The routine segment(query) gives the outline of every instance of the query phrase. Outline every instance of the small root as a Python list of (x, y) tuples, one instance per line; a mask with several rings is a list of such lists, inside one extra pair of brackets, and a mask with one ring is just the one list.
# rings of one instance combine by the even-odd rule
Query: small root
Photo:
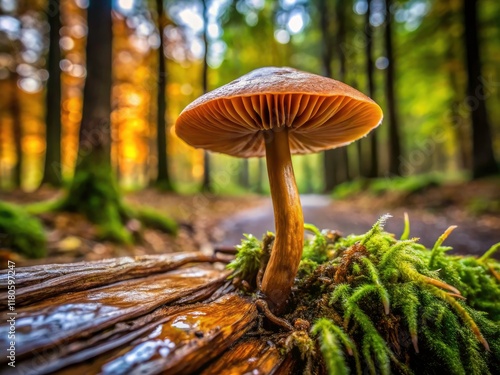
[(294, 327), (286, 320), (278, 317), (272, 313), (266, 301), (262, 299), (258, 299), (254, 302), (259, 309), (270, 322), (287, 330), (288, 331), (293, 331)]
[(219, 253), (223, 254), (232, 255), (236, 255), (238, 251), (237, 250), (234, 246), (217, 246), (219, 247), (215, 247), (213, 251), (215, 255), (216, 254)]

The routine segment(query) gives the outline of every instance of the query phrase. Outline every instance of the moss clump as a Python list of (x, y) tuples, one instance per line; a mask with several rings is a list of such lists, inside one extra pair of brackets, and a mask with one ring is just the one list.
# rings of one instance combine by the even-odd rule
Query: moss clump
[(245, 240), (243, 240), (241, 245), (236, 246), (237, 252), (235, 260), (226, 267), (234, 271), (230, 277), (233, 278), (237, 277), (246, 280), (255, 286), (254, 282), (260, 267), (263, 250), (261, 243), (257, 238), (250, 234), (244, 234)]
[(171, 218), (167, 217), (153, 209), (144, 207), (136, 207), (132, 208), (129, 206), (127, 206), (128, 214), (130, 217), (134, 217), (147, 227), (159, 230), (163, 232), (173, 234), (177, 234), (178, 228), (177, 223)]
[(39, 220), (31, 216), (24, 210), (20, 207), (11, 204), (0, 202), (0, 247), (4, 247), (9, 248), (30, 258), (40, 258), (45, 256), (46, 252), (46, 237), (42, 225)]
[(83, 215), (97, 226), (99, 238), (126, 244), (134, 243), (133, 233), (127, 227), (127, 223), (134, 218), (146, 226), (172, 234), (177, 234), (177, 223), (152, 209), (144, 208), (132, 208), (124, 203), (110, 165), (95, 162), (96, 166), (92, 165), (91, 159), (84, 159), (81, 166), (77, 170), (70, 187), (62, 199), (52, 202), (43, 202), (28, 206), (27, 209), (34, 214), (39, 214), (50, 211), (61, 211), (76, 212)]
[[(441, 245), (453, 227), (439, 238), (431, 250), (417, 243), (417, 239), (409, 239), (409, 222), (401, 240), (382, 230), (387, 215), (376, 223), (370, 231), (363, 235), (339, 238), (307, 226), (316, 236), (305, 244), (304, 255), (285, 319), (292, 322), (300, 319), (308, 321), (312, 326), (308, 336), (317, 340), (318, 349), (315, 360), (304, 363), (304, 370), (309, 373), (327, 374), (357, 373), (384, 374), (399, 373), (431, 374), (439, 372), (453, 374), (500, 374), (500, 264), (489, 257), (498, 248), (494, 247), (480, 258), (447, 255), (449, 248)], [(237, 272), (247, 265), (243, 262), (239, 266), (234, 262), (230, 267)], [(253, 237), (252, 247), (256, 253), (257, 245)]]

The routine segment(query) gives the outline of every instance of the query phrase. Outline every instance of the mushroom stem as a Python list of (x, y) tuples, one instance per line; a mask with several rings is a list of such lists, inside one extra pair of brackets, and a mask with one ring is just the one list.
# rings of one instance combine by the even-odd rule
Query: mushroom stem
[(279, 128), (268, 136), (265, 141), (267, 168), (274, 211), (276, 236), (270, 258), (263, 278), (262, 289), (272, 310), (277, 314), (281, 313), (286, 305), (286, 301), (290, 293), (300, 262), (303, 249), (304, 233), (304, 222), (301, 204), (294, 174), (289, 145), (288, 129)]

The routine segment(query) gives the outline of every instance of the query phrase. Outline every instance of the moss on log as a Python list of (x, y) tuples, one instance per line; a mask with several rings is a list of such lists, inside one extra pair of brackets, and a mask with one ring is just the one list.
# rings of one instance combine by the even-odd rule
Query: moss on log
[[(481, 258), (450, 256), (442, 244), (450, 230), (440, 237), (432, 249), (425, 248), (414, 239), (397, 239), (382, 230), (384, 218), (364, 235), (341, 237), (337, 233), (306, 226), (315, 236), (305, 242), (304, 255), (286, 312), (280, 317), (273, 316), (258, 289), (259, 278), (274, 237), (269, 232), (261, 243), (250, 235), (238, 248), (240, 252), (228, 271), (221, 271), (212, 265), (190, 266), (185, 262), (213, 262), (215, 258), (195, 253), (119, 260), (18, 269), (19, 285), (28, 306), (20, 307), (16, 318), (17, 370), (24, 374), (75, 373), (131, 374), (138, 373), (205, 374), (243, 373), (278, 374), (427, 374), (440, 372), (454, 374), (500, 374), (500, 264), (490, 257), (498, 247), (494, 247)], [(6, 344), (8, 325), (0, 322), (0, 339)], [(54, 289), (59, 283), (64, 291), (60, 294)], [(5, 275), (0, 273), (0, 281), (5, 282)]]

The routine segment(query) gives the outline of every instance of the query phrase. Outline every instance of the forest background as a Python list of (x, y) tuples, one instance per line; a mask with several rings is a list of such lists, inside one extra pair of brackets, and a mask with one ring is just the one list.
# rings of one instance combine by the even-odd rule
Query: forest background
[[(267, 190), (264, 165), (258, 159), (240, 160), (222, 155), (210, 155), (210, 161), (204, 163), (207, 153), (193, 149), (176, 138), (171, 126), (184, 106), (207, 90), (215, 88), (261, 66), (288, 66), (333, 77), (350, 84), (373, 98), (384, 108), (385, 122), (373, 135), (356, 144), (319, 155), (299, 156), (294, 159), (299, 187), (302, 192), (328, 192), (340, 183), (361, 178), (407, 176), (432, 173), (440, 179), (462, 179), (498, 173), (500, 120), (500, 58), (498, 46), (500, 39), (500, 5), (497, 1), (423, 0), (400, 1), (256, 0), (157, 1), (119, 0), (113, 3), (113, 39), (101, 39), (101, 44), (112, 44), (112, 76), (111, 157), (114, 172), (123, 186), (130, 189), (140, 189), (157, 181), (180, 192), (196, 192), (203, 182), (204, 188), (221, 193)], [(72, 177), (78, 154), (79, 127), (82, 115), (82, 96), (86, 73), (87, 2), (83, 0), (45, 1), (2, 0), (0, 7), (0, 187), (34, 190), (44, 181), (56, 186)], [(50, 84), (59, 74), (61, 93)], [(477, 9), (477, 18), (470, 20), (470, 3)], [(60, 104), (61, 121), (59, 138), (57, 109)], [(466, 34), (467, 27), (472, 28), (475, 39)], [(59, 57), (50, 50), (59, 47)], [(160, 65), (159, 48), (164, 50)]]
[[(253, 206), (269, 219), (273, 213), (264, 206), (269, 189), (264, 159), (240, 159), (193, 149), (175, 136), (173, 125), (182, 109), (197, 97), (261, 66), (288, 66), (341, 80), (373, 98), (383, 108), (385, 116), (381, 126), (353, 145), (310, 155), (292, 157), (300, 193), (323, 194), (318, 212), (311, 209), (305, 199), (305, 214), (320, 225), (349, 233), (364, 230), (386, 211), (402, 216), (402, 210), (411, 214), (415, 235), (433, 240), (449, 225), (459, 224), (461, 232), (451, 244), (459, 251), (474, 253), (497, 242), (500, 223), (499, 155), (500, 149), (500, 22), (500, 4), (493, 0), (168, 0), (35, 0), (0, 0), (0, 255), (10, 259), (14, 250), (28, 257), (49, 256), (53, 262), (100, 259), (114, 256), (209, 248), (215, 243), (237, 244), (243, 232), (262, 233), (272, 229), (272, 223), (248, 214), (243, 221), (232, 222), (235, 213)], [(38, 221), (4, 202), (22, 204)]]

